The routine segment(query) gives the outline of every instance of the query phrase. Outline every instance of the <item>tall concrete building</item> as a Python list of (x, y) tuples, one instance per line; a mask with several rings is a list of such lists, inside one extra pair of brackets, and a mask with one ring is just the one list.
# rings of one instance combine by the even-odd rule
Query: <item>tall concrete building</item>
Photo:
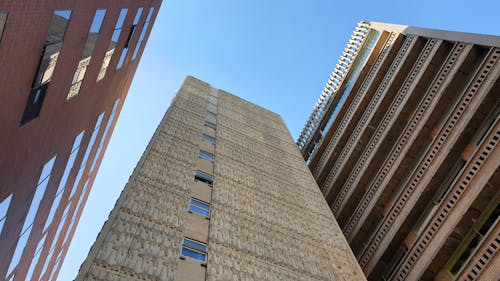
[(366, 280), (325, 201), (280, 116), (209, 85), (192, 77), (188, 77), (176, 95), (88, 255), (75, 280), (173, 280), (178, 281), (219, 280)]
[(435, 30), (371, 22), (358, 25), (297, 142), (321, 190), (369, 280), (500, 280), (500, 206), (500, 146), (500, 79), (500, 37)]
[(0, 155), (0, 280), (55, 280), (66, 253), (108, 142), (135, 72), (154, 20), (162, 0), (115, 0), (111, 1), (89, 0), (80, 1), (68, 0), (46, 1), (17, 0), (13, 1), (0, 1)]

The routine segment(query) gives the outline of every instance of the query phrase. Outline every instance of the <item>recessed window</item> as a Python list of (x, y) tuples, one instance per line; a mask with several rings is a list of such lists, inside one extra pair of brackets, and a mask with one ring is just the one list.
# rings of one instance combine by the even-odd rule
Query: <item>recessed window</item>
[(71, 10), (55, 10), (53, 15), (47, 36), (46, 37), (42, 52), (38, 65), (38, 69), (31, 88), (20, 125), (24, 125), (38, 116), (41, 110), (42, 105), (55, 69), (65, 33), (67, 25), (70, 19), (71, 14)]
[(125, 43), (124, 49), (122, 51), (117, 67), (117, 69), (120, 69), (123, 65), (127, 55), (129, 47), (130, 42), (134, 36), (136, 28), (143, 11), (143, 7), (140, 7), (137, 11), (134, 19), (133, 24), (129, 32), (129, 34)]
[(3, 199), (0, 203), (0, 235), (1, 235), (4, 223), (5, 223), (6, 218), (9, 208), (10, 204), (13, 194), (10, 194), (7, 198)]
[(87, 165), (87, 162), (91, 152), (94, 146), (96, 138), (100, 130), (100, 126), (104, 117), (105, 113), (106, 112), (102, 112), (98, 118), (95, 125), (94, 130), (92, 134), (88, 144), (78, 172), (71, 191), (69, 198), (72, 198), (78, 188), (80, 181), (82, 181), (83, 174)]
[(213, 123), (208, 121), (205, 121), (204, 126), (208, 127), (214, 130), (216, 130), (216, 124)]
[(149, 11), (148, 15), (146, 19), (143, 27), (137, 44), (131, 59), (132, 61), (136, 58), (138, 53), (141, 48), (144, 38), (149, 26), (150, 22), (150, 20), (154, 11), (154, 7), (151, 7)]
[(218, 118), (216, 117), (218, 116), (214, 113), (210, 111), (206, 111), (206, 115), (214, 119)]
[(24, 223), (16, 245), (16, 247), (8, 269), (7, 274), (8, 275), (15, 270), (21, 259), (26, 245), (28, 243), (33, 226), (34, 221), (43, 198), (45, 194), (46, 188), (50, 179), (52, 168), (56, 159), (56, 155), (46, 162), (43, 168), (33, 197), (31, 201), (30, 207), (26, 216), (24, 220)]
[(209, 161), (213, 163), (214, 161), (214, 155), (208, 152), (201, 150), (200, 149), (198, 157), (205, 160)]
[(216, 139), (208, 135), (204, 134), (202, 136), (202, 140), (208, 142), (212, 144), (216, 144)]
[(115, 28), (113, 33), (104, 58), (97, 78), (97, 82), (98, 82), (104, 78), (106, 74), (107, 69), (112, 58), (118, 43), (121, 33), (122, 27), (128, 12), (128, 8), (122, 8), (121, 11), (116, 23)]
[(106, 9), (98, 9), (95, 13), (87, 38), (87, 39), (76, 70), (74, 74), (71, 87), (67, 96), (67, 99), (70, 99), (76, 96), (79, 92), (82, 84), (85, 77), (86, 71), (90, 63), (94, 48), (99, 35), (100, 30), (106, 13)]
[(203, 216), (208, 217), (210, 216), (210, 204), (191, 198), (190, 200), (189, 207), (189, 211), (199, 214)]
[(217, 111), (217, 106), (214, 104), (210, 103), (209, 102), (207, 106), (208, 108), (209, 109), (215, 112)]
[(209, 101), (214, 104), (217, 104), (217, 98), (215, 96), (209, 95), (208, 98)]
[(182, 245), (181, 255), (185, 257), (187, 257), (198, 260), (204, 262), (206, 262), (207, 258), (207, 247), (205, 244), (188, 239), (184, 239)]
[(48, 216), (43, 229), (43, 232), (45, 232), (52, 222), (55, 214), (58, 208), (62, 198), (63, 192), (65, 188), (70, 172), (74, 165), (75, 160), (79, 150), (81, 141), (83, 137), (85, 130), (83, 130), (76, 136), (73, 144), (69, 158), (67, 161), (66, 166), (64, 170), (63, 175), (60, 182)]
[(213, 184), (213, 180), (212, 176), (207, 174), (200, 171), (196, 171), (195, 178), (194, 177), (195, 181), (197, 181), (202, 182), (210, 186), (214, 185)]
[(6, 21), (7, 21), (8, 13), (7, 11), (0, 11), (0, 41), (1, 41), (4, 29), (5, 29)]

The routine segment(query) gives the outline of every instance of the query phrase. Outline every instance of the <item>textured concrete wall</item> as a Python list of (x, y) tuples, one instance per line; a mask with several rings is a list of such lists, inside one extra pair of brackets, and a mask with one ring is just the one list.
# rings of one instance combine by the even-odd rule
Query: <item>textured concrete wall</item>
[[(281, 118), (275, 114), (222, 91), (218, 91), (218, 101), (216, 145), (206, 280), (365, 280), (360, 268)], [(188, 77), (174, 100), (99, 236), (76, 280), (174, 280), (174, 275), (180, 262), (180, 248), (187, 221), (187, 208), (191, 192), (189, 188), (192, 183), (203, 129), (208, 93), (214, 90), (201, 81)]]

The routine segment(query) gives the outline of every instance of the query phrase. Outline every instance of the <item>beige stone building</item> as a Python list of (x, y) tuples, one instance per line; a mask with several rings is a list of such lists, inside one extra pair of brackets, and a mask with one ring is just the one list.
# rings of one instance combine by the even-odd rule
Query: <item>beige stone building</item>
[(173, 280), (178, 281), (215, 280), (320, 280), (329, 281), (366, 280), (322, 195), (280, 116), (223, 91), (215, 89), (208, 84), (189, 76), (178, 92), (132, 175), (81, 268), (76, 280)]
[(500, 280), (500, 148), (498, 144), (500, 140), (500, 37), (435, 30), (371, 22), (358, 25), (319, 100), (297, 143), (312, 173), (369, 280)]

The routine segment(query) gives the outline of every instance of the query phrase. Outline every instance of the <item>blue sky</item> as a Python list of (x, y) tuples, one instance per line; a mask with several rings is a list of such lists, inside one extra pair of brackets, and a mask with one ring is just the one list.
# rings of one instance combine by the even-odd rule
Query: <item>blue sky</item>
[(209, 83), (214, 87), (225, 90), (280, 114), (288, 126), (293, 138), (297, 138), (356, 24), (359, 20), (385, 22), (440, 29), (500, 35), (500, 0), (471, 1), (429, 0), (411, 1), (395, 0), (361, 1), (315, 0), (247, 0), (168, 0), (163, 3), (121, 114), (58, 279), (62, 281), (73, 280), (97, 235), (169, 104), (172, 97), (186, 75), (192, 75)]

